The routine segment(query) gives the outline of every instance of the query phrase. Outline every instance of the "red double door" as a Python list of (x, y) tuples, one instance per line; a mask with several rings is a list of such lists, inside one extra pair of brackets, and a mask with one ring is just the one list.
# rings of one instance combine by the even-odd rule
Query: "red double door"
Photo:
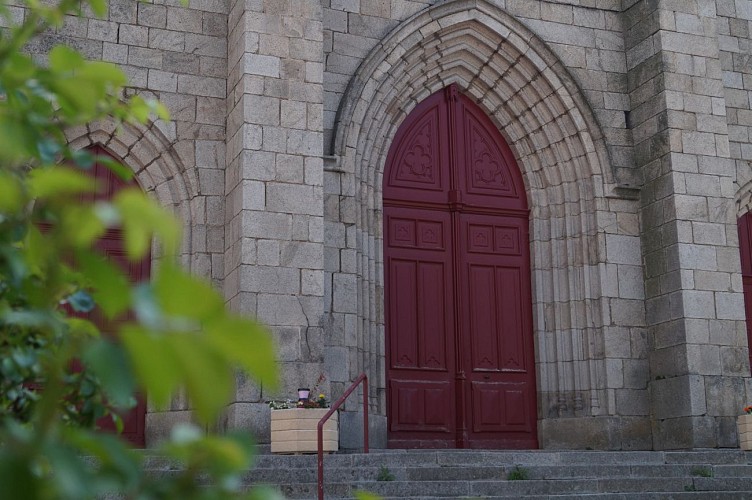
[(512, 153), (492, 122), (472, 101), (451, 85), (420, 103), (400, 127), (390, 150), (384, 177), (384, 223), (388, 437), (389, 447), (498, 448), (537, 448), (537, 414), (531, 312), (528, 213), (523, 180)]

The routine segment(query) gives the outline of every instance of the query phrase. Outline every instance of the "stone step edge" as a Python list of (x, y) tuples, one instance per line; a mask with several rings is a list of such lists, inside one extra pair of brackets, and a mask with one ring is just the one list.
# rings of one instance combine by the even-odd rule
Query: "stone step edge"
[[(725, 497), (740, 498), (748, 498), (750, 493), (748, 490), (726, 490), (714, 492), (700, 491), (662, 492), (650, 492), (644, 493), (644, 495), (653, 498), (658, 496), (670, 498), (674, 498), (678, 495), (682, 497), (687, 496), (705, 498), (710, 493)], [(639, 500), (643, 494), (630, 492), (631, 493), (573, 493), (547, 494), (545, 498), (566, 498), (570, 499), (609, 498), (625, 498), (626, 494), (631, 499)], [(379, 500), (435, 500), (434, 496), (381, 496)], [(499, 495), (482, 497), (482, 500), (491, 500), (501, 498), (540, 499), (541, 495), (526, 495), (510, 494), (508, 495)], [(352, 500), (352, 497), (338, 497), (327, 497), (327, 500)], [(463, 498), (470, 498), (477, 499), (477, 497), (460, 497)], [(738, 494), (742, 494), (745, 496), (739, 497)]]
[[(421, 484), (439, 486), (447, 484), (468, 483), (478, 484), (485, 483), (526, 484), (534, 486), (549, 483), (565, 483), (569, 484), (586, 483), (596, 484), (600, 483), (621, 482), (629, 483), (636, 482), (660, 482), (673, 481), (677, 483), (688, 480), (711, 486), (716, 482), (724, 485), (729, 478), (714, 478), (682, 477), (661, 478), (657, 477), (652, 478), (637, 477), (633, 478), (615, 478), (563, 479), (551, 480), (539, 479), (517, 480), (440, 480), (422, 481)], [(325, 481), (325, 487), (351, 487), (358, 489), (367, 485), (387, 484), (392, 485), (413, 484), (417, 481), (410, 480), (381, 481), (375, 480), (357, 480), (344, 482), (340, 481)], [(282, 486), (301, 488), (311, 486), (316, 488), (317, 483), (313, 481), (291, 483)], [(274, 487), (280, 485), (267, 482), (259, 482), (248, 486), (267, 485)], [(752, 486), (752, 477), (746, 478), (732, 478), (738, 481), (749, 482)], [(728, 491), (724, 489), (719, 490), (706, 489), (702, 491)], [(664, 491), (655, 491), (659, 493)]]

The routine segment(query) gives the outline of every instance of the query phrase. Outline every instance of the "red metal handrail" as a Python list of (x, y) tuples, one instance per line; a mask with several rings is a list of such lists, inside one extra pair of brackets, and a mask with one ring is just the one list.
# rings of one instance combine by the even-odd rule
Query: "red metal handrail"
[(324, 500), (323, 477), (323, 428), (326, 421), (336, 412), (346, 399), (357, 387), (363, 381), (363, 411), (364, 433), (364, 453), (369, 453), (368, 414), (368, 379), (366, 373), (361, 373), (345, 392), (331, 407), (329, 411), (322, 417), (317, 426), (317, 435), (318, 457), (317, 461), (318, 471), (318, 500)]

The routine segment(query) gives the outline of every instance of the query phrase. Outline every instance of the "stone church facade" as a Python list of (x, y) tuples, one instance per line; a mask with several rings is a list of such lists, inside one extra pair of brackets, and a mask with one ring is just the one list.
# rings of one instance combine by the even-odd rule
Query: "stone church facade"
[[(456, 446), (475, 446), (461, 436), (481, 412), (490, 418), (516, 401), (510, 391), (477, 406), (460, 369), (462, 345), (450, 335), (444, 373), (450, 392), (393, 389), (395, 291), (384, 284), (391, 274), (385, 194), (402, 127), (429, 98), (452, 88), (487, 127), (512, 176), (519, 176), (526, 214), (520, 255), (529, 260), (523, 277), (521, 342), (529, 344), (532, 433), (541, 448), (660, 449), (737, 446), (735, 418), (752, 400), (738, 222), (752, 207), (752, 76), (752, 0), (207, 0), (138, 2), (111, 0), (108, 19), (69, 18), (58, 31), (41, 37), (30, 50), (43, 54), (53, 43), (70, 43), (89, 57), (118, 63), (127, 72), (133, 92), (156, 96), (171, 109), (171, 121), (118, 131), (107, 122), (68, 132), (73, 145), (100, 145), (134, 169), (138, 183), (185, 223), (184, 264), (223, 290), (229, 307), (260, 318), (276, 337), (284, 396), (326, 374), (326, 391), (337, 397), (362, 371), (368, 375), (372, 446), (387, 446), (404, 411), (415, 436), (432, 421), (430, 405), (456, 407), (448, 431)], [(262, 443), (269, 436), (268, 390), (242, 378), (220, 427), (254, 429)], [(176, 422), (190, 419), (190, 402), (177, 398), (169, 410), (150, 409), (146, 417), (147, 440), (154, 441)], [(361, 438), (359, 403), (354, 398), (341, 416), (342, 446), (357, 448)], [(456, 331), (468, 300), (452, 298)], [(428, 317), (444, 313), (417, 296)], [(447, 220), (466, 209), (450, 199)], [(470, 167), (452, 159), (451, 173)], [(412, 374), (428, 380), (428, 364)], [(426, 405), (412, 417), (409, 404)]]

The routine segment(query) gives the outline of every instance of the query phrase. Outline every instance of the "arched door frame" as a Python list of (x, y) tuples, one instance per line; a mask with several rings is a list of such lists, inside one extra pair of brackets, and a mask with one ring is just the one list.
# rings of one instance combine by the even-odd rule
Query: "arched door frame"
[[(606, 291), (610, 286), (605, 260), (606, 254), (604, 228), (610, 215), (606, 195), (619, 199), (603, 136), (585, 97), (563, 64), (537, 35), (492, 2), (454, 0), (433, 5), (402, 23), (379, 44), (361, 64), (340, 104), (332, 143), (342, 186), (352, 186), (350, 193), (355, 210), (354, 220), (339, 221), (346, 227), (351, 222), (358, 237), (356, 281), (358, 293), (357, 308), (347, 312), (356, 315), (358, 366), (349, 368), (352, 373), (367, 367), (373, 380), (384, 380), (383, 313), (380, 306), (383, 295), (382, 216), (381, 185), (386, 156), (399, 124), (423, 98), (454, 82), (484, 110), (507, 140), (523, 173), (531, 214), (530, 222), (534, 319), (542, 446), (548, 441), (559, 442), (555, 434), (577, 422), (570, 417), (584, 417), (591, 432), (610, 433), (617, 410), (608, 392), (621, 382), (609, 379), (604, 338), (612, 328)], [(380, 385), (372, 390), (374, 412), (384, 414), (386, 393)], [(634, 327), (643, 327), (645, 318), (634, 317)], [(640, 207), (637, 201), (619, 200), (634, 205), (634, 212)]]
[[(205, 222), (206, 198), (199, 190), (197, 169), (185, 165), (172, 142), (166, 138), (154, 122), (143, 125), (120, 123), (109, 119), (94, 122), (85, 127), (79, 127), (66, 130), (66, 137), (70, 146), (76, 150), (94, 146), (100, 146), (134, 172), (134, 179), (142, 189), (163, 207), (173, 212), (181, 223), (183, 231), (183, 242), (180, 249), (179, 259), (184, 267), (191, 270), (197, 261), (192, 245), (193, 241), (192, 233), (198, 221)], [(190, 420), (192, 412), (188, 401), (178, 395), (170, 410), (157, 412), (147, 406), (145, 422), (145, 438), (147, 447), (164, 439), (164, 432), (176, 422)], [(158, 248), (151, 248), (152, 269), (161, 257)]]

